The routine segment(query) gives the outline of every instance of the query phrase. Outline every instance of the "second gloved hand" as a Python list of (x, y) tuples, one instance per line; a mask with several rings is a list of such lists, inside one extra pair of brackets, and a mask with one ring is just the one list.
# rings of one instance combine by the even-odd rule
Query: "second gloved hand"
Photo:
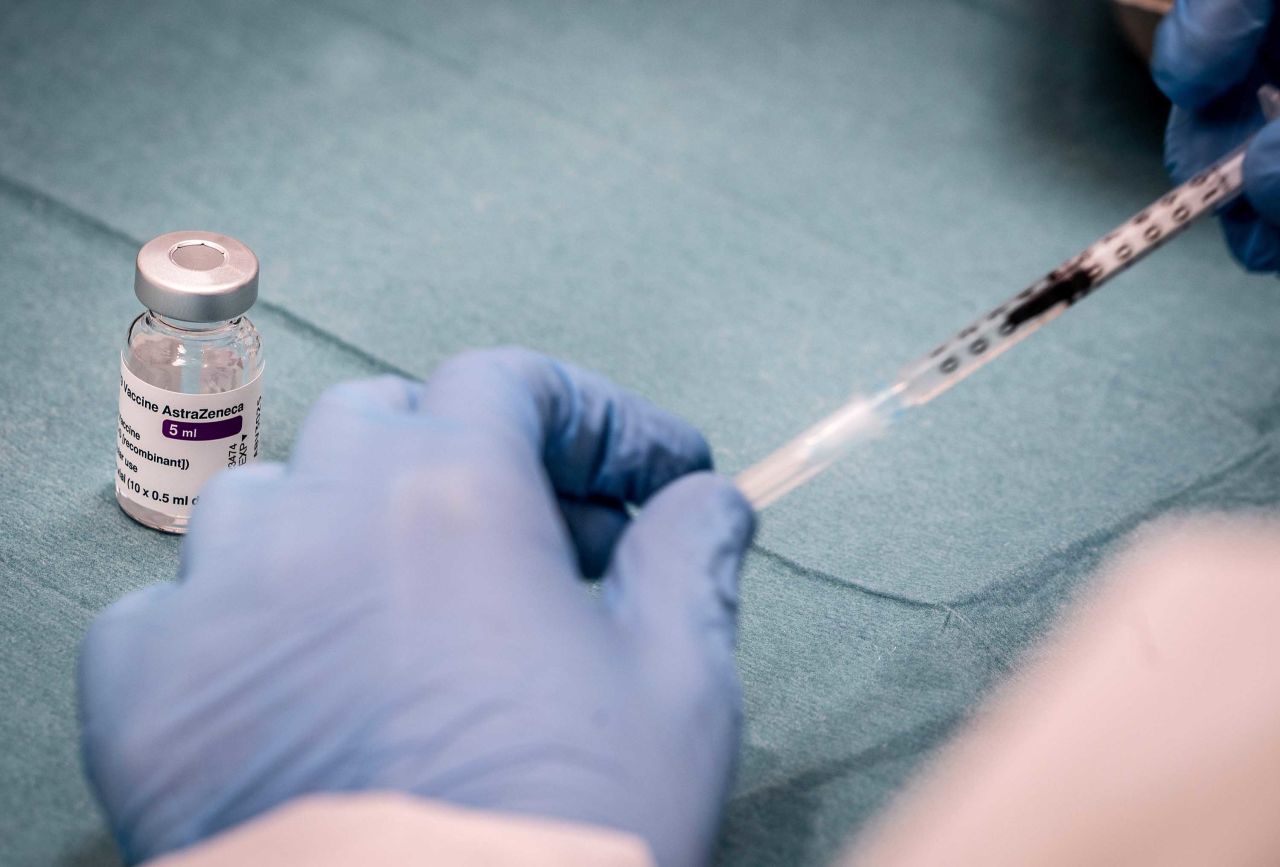
[[(89, 776), (127, 858), (143, 860), (201, 840), (306, 793), (395, 790), (477, 808), (564, 819), (632, 832), (646, 840), (662, 865), (692, 865), (705, 859), (714, 837), (739, 741), (740, 696), (734, 661), (737, 572), (754, 524), (750, 508), (728, 480), (710, 473), (707, 444), (691, 427), (601, 379), (528, 352), (506, 350), (469, 354), (446, 364), (425, 384), (390, 378), (339, 386), (322, 398), (303, 427), (288, 466), (258, 465), (224, 474), (207, 486), (184, 544), (179, 583), (148, 588), (119, 601), (94, 623), (82, 649), (80, 681), (84, 752)], [(608, 561), (601, 594), (588, 594), (580, 578)], [(631, 519), (623, 503), (643, 504)]]
[(1251, 271), (1280, 271), (1280, 122), (1266, 125), (1257, 101), (1257, 88), (1266, 83), (1280, 85), (1280, 32), (1274, 0), (1178, 0), (1158, 31), (1152, 66), (1156, 82), (1174, 104), (1166, 135), (1166, 162), (1174, 180), (1180, 184), (1242, 143), (1248, 136), (1258, 132), (1246, 155), (1244, 196), (1220, 214), (1227, 242), (1235, 257)]

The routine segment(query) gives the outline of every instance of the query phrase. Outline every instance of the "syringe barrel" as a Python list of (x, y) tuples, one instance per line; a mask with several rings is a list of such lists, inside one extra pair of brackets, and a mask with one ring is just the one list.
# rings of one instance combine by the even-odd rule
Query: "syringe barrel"
[(900, 408), (896, 388), (886, 388), (869, 397), (855, 396), (838, 409), (738, 475), (734, 481), (755, 509), (759, 511), (820, 473), (842, 456), (855, 444), (879, 436), (896, 416)]
[[(1064, 312), (1067, 308), (1186, 229), (1193, 222), (1230, 202), (1241, 194), (1246, 143), (1173, 190), (1026, 289), (972, 323), (924, 357), (902, 369), (895, 383), (867, 398), (856, 398), (738, 475), (734, 481), (758, 511), (826, 469), (855, 443), (877, 436), (904, 409), (928, 402)], [(1268, 85), (1258, 93), (1267, 120), (1280, 119), (1280, 91)]]
[(1067, 310), (1067, 309), (1186, 229), (1192, 223), (1234, 199), (1243, 187), (1243, 146), (1168, 193), (1016, 295), (973, 322), (920, 359), (904, 368), (899, 375), (904, 405), (921, 405), (959, 382)]

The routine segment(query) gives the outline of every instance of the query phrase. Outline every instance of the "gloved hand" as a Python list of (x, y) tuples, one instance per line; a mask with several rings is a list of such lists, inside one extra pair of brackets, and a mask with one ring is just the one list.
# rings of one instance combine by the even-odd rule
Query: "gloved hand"
[[(708, 472), (710, 451), (695, 429), (595, 376), (518, 349), (469, 353), (443, 365), (425, 384), (386, 378), (334, 387), (311, 410), (287, 466), (260, 464), (218, 475), (204, 490), (183, 548), (178, 583), (150, 587), (120, 600), (94, 622), (82, 648), (79, 675), (83, 748), (88, 774), (128, 860), (144, 859), (195, 842), (305, 793), (398, 790), (466, 806), (577, 821), (637, 833), (665, 866), (703, 862), (713, 841), (739, 742), (740, 694), (734, 659), (737, 572), (754, 527), (752, 510), (728, 480)], [(600, 594), (590, 594), (580, 578), (608, 561)], [(621, 504), (644, 504), (631, 520)]]
[(1251, 271), (1280, 271), (1280, 124), (1266, 125), (1255, 94), (1263, 83), (1280, 84), (1280, 28), (1274, 0), (1179, 0), (1158, 29), (1152, 65), (1155, 82), (1174, 104), (1166, 135), (1166, 164), (1175, 181), (1181, 183), (1240, 144), (1249, 135), (1261, 129), (1245, 157), (1245, 195), (1220, 214), (1226, 240), (1234, 256)]

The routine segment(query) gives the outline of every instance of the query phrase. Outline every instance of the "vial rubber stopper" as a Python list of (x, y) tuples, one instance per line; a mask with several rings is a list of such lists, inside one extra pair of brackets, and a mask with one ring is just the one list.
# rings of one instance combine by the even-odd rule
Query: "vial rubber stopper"
[(165, 317), (188, 322), (213, 322), (235, 318), (248, 310), (257, 299), (259, 260), (246, 245), (232, 237), (207, 231), (181, 231), (163, 234), (147, 242), (139, 251), (136, 262), (135, 294), (146, 307)]

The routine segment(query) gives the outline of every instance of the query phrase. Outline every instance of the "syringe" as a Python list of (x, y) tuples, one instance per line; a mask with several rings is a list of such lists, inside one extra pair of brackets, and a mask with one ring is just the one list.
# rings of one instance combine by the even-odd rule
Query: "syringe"
[[(855, 396), (843, 406), (738, 475), (734, 482), (758, 511), (825, 470), (855, 444), (879, 435), (907, 409), (921, 406), (975, 372), (1194, 223), (1240, 195), (1247, 143), (1174, 189), (1027, 288), (972, 323), (919, 360), (902, 369), (893, 383), (866, 396)], [(1280, 90), (1267, 84), (1257, 94), (1267, 121), (1280, 117)]]

